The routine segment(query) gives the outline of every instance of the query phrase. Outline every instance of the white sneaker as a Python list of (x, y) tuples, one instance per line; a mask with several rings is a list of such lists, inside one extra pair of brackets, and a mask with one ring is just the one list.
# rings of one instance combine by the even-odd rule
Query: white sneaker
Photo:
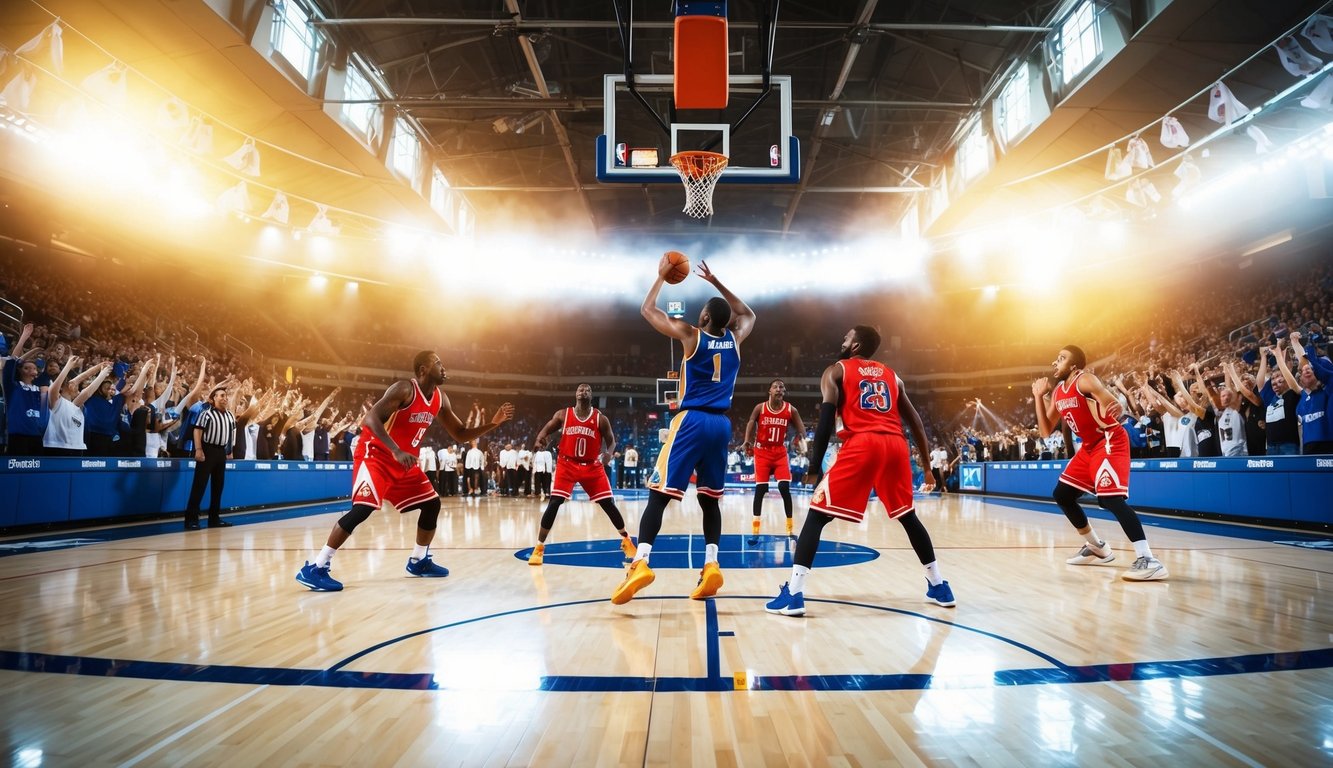
[(1065, 563), (1073, 565), (1087, 565), (1104, 564), (1112, 562), (1116, 557), (1112, 551), (1103, 540), (1095, 550), (1091, 544), (1085, 544), (1076, 555), (1067, 559)]
[(1138, 557), (1132, 567), (1122, 575), (1122, 579), (1130, 581), (1144, 581), (1163, 580), (1168, 577), (1168, 573), (1163, 564), (1154, 557)]

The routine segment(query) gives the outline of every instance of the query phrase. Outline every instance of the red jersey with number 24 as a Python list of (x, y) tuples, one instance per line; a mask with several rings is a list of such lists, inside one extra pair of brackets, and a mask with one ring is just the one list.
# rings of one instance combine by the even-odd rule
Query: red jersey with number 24
[(838, 434), (839, 438), (845, 440), (852, 434), (865, 433), (874, 433), (904, 436), (903, 427), (896, 405), (899, 389), (898, 378), (893, 370), (878, 361), (861, 358), (852, 358), (838, 361), (843, 370), (842, 383), (842, 402), (838, 412), (843, 425)]
[(589, 416), (581, 421), (577, 416), (575, 408), (569, 407), (566, 411), (561, 439), (558, 448), (559, 459), (570, 460), (584, 464), (600, 461), (601, 436), (600, 431), (600, 412), (593, 407)]
[[(416, 379), (411, 379), (414, 395), (409, 405), (394, 412), (384, 424), (386, 432), (400, 450), (415, 454), (426, 432), (433, 422), (440, 407), (440, 394), (438, 388), (432, 388), (430, 397), (426, 398)], [(360, 441), (370, 441), (387, 450), (386, 446), (375, 436), (368, 427), (363, 427)]]

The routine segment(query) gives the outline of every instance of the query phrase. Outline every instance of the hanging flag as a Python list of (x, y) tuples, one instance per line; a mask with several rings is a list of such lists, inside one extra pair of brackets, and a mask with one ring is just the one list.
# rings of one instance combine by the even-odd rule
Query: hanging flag
[(63, 67), (63, 49), (62, 28), (58, 20), (45, 28), (36, 36), (23, 44), (16, 50), (16, 54), (38, 64), (43, 64), (40, 58), (42, 53), (48, 54), (51, 68), (54, 73), (58, 75), (62, 73)]
[(117, 110), (124, 110), (127, 92), (127, 68), (118, 62), (113, 62), (90, 75), (81, 82), (81, 87), (98, 101)]
[(1240, 103), (1225, 84), (1218, 81), (1211, 90), (1208, 114), (1209, 119), (1219, 123), (1231, 124), (1235, 121), (1249, 114), (1250, 110), (1244, 104)]
[(1304, 50), (1294, 36), (1289, 36), (1281, 39), (1274, 46), (1279, 56), (1282, 65), (1292, 76), (1307, 76), (1317, 71), (1322, 67), (1323, 61)]
[(172, 96), (161, 104), (157, 110), (156, 123), (158, 131), (174, 141), (179, 140), (189, 129), (191, 125), (191, 118), (188, 107), (176, 97)]
[(1134, 205), (1145, 208), (1149, 203), (1156, 203), (1161, 200), (1161, 196), (1151, 182), (1141, 178), (1136, 178), (1128, 185), (1125, 195), (1127, 201)]
[(1310, 19), (1302, 31), (1303, 35), (1321, 52), (1333, 54), (1333, 17), (1319, 14), (1315, 14)]
[(1311, 109), (1326, 109), (1333, 100), (1333, 73), (1324, 77), (1316, 87), (1301, 100), (1300, 104), (1304, 107)]
[(289, 218), (289, 203), (284, 193), (280, 191), (276, 192), (273, 200), (262, 216), (263, 218), (272, 220), (284, 225), (288, 224)]
[(190, 123), (185, 135), (184, 144), (187, 149), (197, 154), (211, 155), (213, 151), (213, 126), (207, 118), (197, 115), (190, 118)]
[(0, 94), (0, 101), (10, 109), (17, 112), (26, 112), (33, 91), (36, 85), (36, 72), (28, 62), (15, 59), (17, 73), (4, 87)]
[(332, 223), (327, 216), (327, 205), (316, 204), (317, 212), (307, 228), (310, 233), (316, 235), (322, 235), (335, 236), (339, 234), (340, 228)]
[(1133, 168), (1149, 169), (1154, 165), (1147, 142), (1138, 136), (1135, 136), (1128, 141), (1126, 156)]
[(1246, 129), (1246, 134), (1256, 142), (1256, 154), (1265, 154), (1273, 149), (1273, 145), (1264, 132), (1257, 125), (1249, 125)]
[(1183, 148), (1189, 146), (1190, 140), (1179, 120), (1173, 117), (1167, 116), (1162, 119), (1162, 132), (1160, 140), (1163, 146), (1170, 148)]
[(223, 160), (238, 170), (248, 175), (256, 177), (260, 175), (260, 165), (259, 154), (253, 138), (247, 138), (241, 147), (228, 156)]
[(1122, 180), (1132, 175), (1132, 165), (1130, 161), (1117, 146), (1112, 146), (1108, 153), (1104, 175), (1107, 180), (1116, 181)]
[(1179, 198), (1200, 182), (1201, 178), (1201, 172), (1189, 154), (1185, 154), (1173, 174), (1179, 179), (1179, 183), (1173, 188), (1172, 193), (1173, 198)]
[(242, 181), (223, 192), (217, 201), (219, 208), (226, 212), (246, 213), (250, 207), (248, 188), (246, 182)]

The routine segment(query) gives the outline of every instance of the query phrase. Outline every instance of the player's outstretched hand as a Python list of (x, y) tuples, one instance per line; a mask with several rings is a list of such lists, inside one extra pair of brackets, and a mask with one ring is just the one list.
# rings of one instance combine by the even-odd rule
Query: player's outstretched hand
[(696, 268), (696, 273), (702, 278), (711, 282), (715, 279), (713, 273), (704, 260), (700, 259)]
[(934, 490), (935, 486), (935, 480), (932, 472), (928, 470), (925, 472), (921, 491), (928, 493)]
[(510, 402), (505, 402), (497, 409), (490, 423), (497, 426), (511, 419), (514, 413), (514, 406)]

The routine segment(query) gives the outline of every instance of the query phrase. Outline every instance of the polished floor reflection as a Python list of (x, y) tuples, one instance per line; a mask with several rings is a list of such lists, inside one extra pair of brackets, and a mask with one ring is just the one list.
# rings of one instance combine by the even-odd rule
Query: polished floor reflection
[[(653, 562), (658, 580), (625, 606), (611, 606), (608, 596), (622, 577), (618, 543), (598, 506), (574, 501), (560, 511), (541, 568), (526, 565), (542, 507), (536, 500), (447, 499), (434, 555), (452, 574), (434, 581), (405, 574), (416, 516), (387, 511), (371, 516), (333, 560), (333, 575), (347, 585), (342, 593), (309, 593), (292, 578), (340, 514), (339, 505), (232, 515), (233, 528), (193, 532), (152, 524), (0, 540), (0, 730), (11, 764), (549, 765), (1106, 764), (1312, 765), (1333, 762), (1333, 564), (1326, 538), (1258, 528), (1147, 518), (1151, 544), (1173, 575), (1164, 583), (1131, 583), (1118, 579), (1134, 555), (1112, 521), (1096, 522), (1119, 556), (1110, 566), (1067, 567), (1079, 539), (1052, 505), (948, 496), (917, 500), (959, 605), (946, 609), (924, 602), (926, 581), (899, 525), (874, 515), (865, 525), (831, 524), (808, 585), (806, 618), (773, 617), (762, 606), (788, 577), (791, 551), (776, 498), (769, 501), (761, 537), (750, 537), (748, 493), (724, 498), (723, 588), (715, 600), (689, 600), (704, 554), (693, 497), (669, 509)], [(633, 530), (641, 500), (622, 500)]]

